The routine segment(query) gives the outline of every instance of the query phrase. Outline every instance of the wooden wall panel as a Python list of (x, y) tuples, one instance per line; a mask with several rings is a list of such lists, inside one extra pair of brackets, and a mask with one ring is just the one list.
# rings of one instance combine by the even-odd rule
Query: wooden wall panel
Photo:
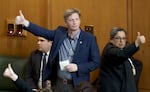
[(150, 92), (150, 77), (149, 79), (150, 75), (150, 58), (149, 54), (150, 50), (150, 25), (149, 27), (150, 23), (150, 4), (149, 6), (150, 0), (131, 0), (133, 1), (132, 4), (132, 28), (133, 36), (132, 34), (133, 39), (135, 39), (137, 35), (138, 30), (142, 34), (146, 36), (146, 44), (142, 45), (140, 51), (137, 53), (135, 57), (139, 59), (143, 62), (143, 69), (139, 85), (140, 91), (141, 92)]
[(30, 52), (36, 48), (36, 37), (29, 33), (27, 33), (27, 37), (26, 38), (16, 37), (8, 37), (7, 34), (7, 30), (6, 19), (8, 18), (15, 19), (15, 18), (17, 14), (18, 16), (20, 8), (22, 10), (26, 18), (42, 26), (47, 27), (47, 5), (46, 7), (47, 1), (43, 0), (2, 0), (0, 4), (0, 10), (1, 14), (0, 21), (0, 54), (5, 55), (22, 56), (28, 56)]
[[(109, 40), (109, 33), (112, 27), (116, 26), (120, 26), (125, 28), (126, 30), (127, 28), (127, 1), (125, 0), (88, 0), (51, 0), (49, 6), (50, 8), (51, 6), (51, 13), (49, 13), (51, 17), (49, 19), (50, 23), (53, 23), (48, 26), (54, 29), (59, 25), (64, 25), (63, 16), (65, 10), (69, 8), (77, 8), (81, 10), (81, 28), (84, 28), (85, 25), (94, 25), (94, 35), (96, 35), (99, 47), (101, 52), (104, 46)], [(92, 77), (91, 76), (91, 81), (93, 81), (98, 75), (98, 70), (95, 70), (97, 71), (91, 73)]]
[(76, 0), (77, 1), (71, 0), (64, 0), (66, 1), (58, 0), (51, 0), (51, 4), (52, 10), (51, 9), (52, 19), (51, 17), (52, 24), (52, 28), (56, 28), (58, 25), (62, 25), (64, 24), (63, 19), (63, 14), (66, 9), (71, 8), (77, 8), (81, 10), (82, 21), (81, 26), (83, 29), (85, 25), (94, 25), (94, 30), (95, 28), (94, 34), (97, 36), (99, 45), (101, 49), (102, 49), (107, 41), (108, 41), (109, 37), (109, 32), (112, 27), (116, 26), (120, 26), (126, 28), (127, 28), (127, 4), (126, 0), (115, 0), (115, 2), (111, 0)]
[(140, 87), (139, 92), (150, 92), (150, 90), (148, 89), (141, 89)]
[[(6, 19), (9, 18), (15, 18), (17, 14), (18, 16), (18, 12), (21, 8), (26, 18), (37, 24), (46, 28), (54, 29), (59, 25), (64, 25), (63, 19), (63, 15), (64, 11), (68, 8), (77, 8), (81, 10), (81, 26), (83, 29), (85, 25), (94, 25), (94, 35), (96, 35), (99, 47), (101, 52), (106, 43), (108, 42), (109, 38), (109, 33), (112, 27), (116, 26), (120, 26), (126, 28), (129, 33), (129, 40), (132, 41), (136, 38), (136, 34), (139, 30), (142, 34), (146, 35), (147, 41), (147, 43), (141, 47), (141, 50), (134, 56), (137, 58), (143, 61), (143, 70), (139, 85), (140, 91), (141, 92), (150, 92), (150, 80), (149, 78), (150, 74), (149, 69), (150, 71), (150, 65), (149, 61), (150, 61), (149, 55), (150, 45), (150, 25), (150, 11), (149, 13), (150, 7), (149, 5), (150, 1), (148, 0), (24, 0), (2, 0), (0, 4), (1, 19), (0, 24), (0, 54), (6, 55), (21, 56), (28, 56), (30, 52), (36, 48), (36, 37), (29, 33), (27, 33), (27, 37), (25, 38), (8, 37), (6, 34), (7, 28), (6, 23)], [(97, 71), (91, 73), (92, 77), (91, 76), (91, 81), (93, 81), (98, 75), (98, 70), (95, 70)]]

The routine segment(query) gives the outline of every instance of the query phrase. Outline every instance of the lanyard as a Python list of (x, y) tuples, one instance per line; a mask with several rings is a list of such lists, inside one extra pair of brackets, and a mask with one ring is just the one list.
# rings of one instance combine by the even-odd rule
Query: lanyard
[(134, 65), (133, 64), (133, 63), (129, 57), (128, 59), (132, 67), (133, 76), (134, 75), (136, 75), (136, 70)]

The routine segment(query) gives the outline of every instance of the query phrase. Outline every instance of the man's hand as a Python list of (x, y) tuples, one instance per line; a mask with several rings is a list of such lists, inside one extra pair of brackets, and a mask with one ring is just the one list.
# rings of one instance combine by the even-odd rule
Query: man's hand
[(145, 36), (140, 34), (140, 32), (137, 32), (138, 36), (137, 34), (137, 40), (136, 38), (135, 43), (136, 47), (140, 46), (140, 45), (145, 43), (146, 41)]
[(21, 10), (19, 11), (19, 15), (18, 17), (17, 15), (15, 20), (17, 25), (21, 24), (25, 26), (26, 27), (30, 26), (29, 25), (29, 21), (25, 19), (25, 18)]
[(69, 72), (76, 72), (78, 69), (77, 64), (71, 63), (67, 65), (66, 64), (65, 69)]
[(18, 75), (14, 73), (13, 68), (12, 70), (11, 64), (8, 64), (8, 66), (5, 70), (3, 74), (3, 76), (11, 79), (14, 81), (16, 81), (18, 79)]

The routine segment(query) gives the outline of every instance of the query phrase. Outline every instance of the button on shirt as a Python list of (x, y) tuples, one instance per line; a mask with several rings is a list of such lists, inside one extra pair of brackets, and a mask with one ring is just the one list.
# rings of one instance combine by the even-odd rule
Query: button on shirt
[[(68, 34), (67, 38), (65, 38), (60, 48), (59, 53), (59, 62), (64, 62), (62, 61), (69, 60), (71, 64), (71, 61), (72, 63), (74, 53), (76, 49), (76, 47), (79, 37), (80, 32), (78, 32), (74, 38), (75, 39), (70, 38)], [(61, 71), (59, 67), (58, 72), (58, 77), (64, 79), (71, 79), (71, 74), (68, 72), (64, 70), (62, 72), (62, 69)]]

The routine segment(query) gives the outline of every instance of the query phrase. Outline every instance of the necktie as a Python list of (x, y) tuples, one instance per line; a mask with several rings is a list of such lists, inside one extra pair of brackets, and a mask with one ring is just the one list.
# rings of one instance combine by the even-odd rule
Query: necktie
[(43, 57), (43, 63), (42, 76), (42, 88), (45, 86), (44, 77), (45, 79), (44, 75), (44, 71), (46, 67), (46, 54), (47, 56), (46, 52)]
[(46, 54), (47, 56), (46, 52), (43, 57), (43, 68), (42, 70), (43, 72), (46, 66)]
[(38, 86), (41, 90), (44, 86), (44, 70), (46, 66), (46, 54), (47, 56), (46, 52), (42, 57), (41, 64), (40, 72), (40, 76), (38, 84)]

